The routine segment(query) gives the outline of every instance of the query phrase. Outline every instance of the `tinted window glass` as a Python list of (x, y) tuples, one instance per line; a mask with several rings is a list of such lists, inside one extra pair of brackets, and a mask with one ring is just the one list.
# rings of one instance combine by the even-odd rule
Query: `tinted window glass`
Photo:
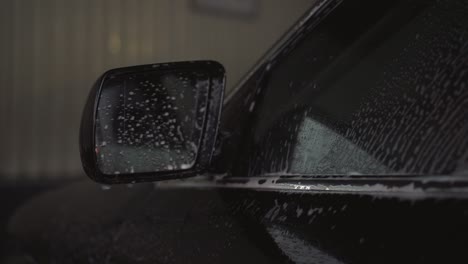
[(271, 75), (255, 116), (252, 140), (244, 150), (249, 153), (246, 170), (248, 175), (283, 174), (340, 175), (359, 174), (451, 174), (466, 171), (468, 160), (468, 43), (468, 6), (466, 1), (391, 1), (378, 1), (370, 13), (371, 7), (364, 12), (352, 7), (352, 3), (344, 4), (328, 17), (290, 52), (272, 67)]

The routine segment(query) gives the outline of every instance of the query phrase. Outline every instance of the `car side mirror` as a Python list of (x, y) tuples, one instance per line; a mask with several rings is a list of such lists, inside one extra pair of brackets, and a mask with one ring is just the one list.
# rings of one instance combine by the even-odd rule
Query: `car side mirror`
[(147, 65), (114, 69), (106, 72), (98, 79), (91, 91), (83, 113), (80, 131), (80, 151), (83, 167), (88, 176), (98, 182), (108, 184), (163, 180), (193, 176), (207, 170), (213, 153), (222, 106), (225, 78), (225, 71), (222, 65), (213, 61), (194, 61)]

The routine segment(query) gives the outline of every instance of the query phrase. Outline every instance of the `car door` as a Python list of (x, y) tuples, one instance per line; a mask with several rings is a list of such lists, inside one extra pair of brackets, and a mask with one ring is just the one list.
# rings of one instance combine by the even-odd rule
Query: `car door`
[(233, 163), (225, 162), (230, 169), (227, 176), (219, 182), (227, 186), (246, 188), (229, 196), (228, 200), (235, 200), (242, 212), (260, 222), (283, 254), (292, 262), (303, 263), (383, 263), (458, 262), (463, 261), (463, 247), (466, 243), (467, 225), (466, 177), (468, 150), (468, 107), (467, 102), (468, 58), (468, 5), (461, 1), (320, 1), (257, 67), (234, 95), (229, 98), (225, 114), (230, 118), (223, 124), (232, 148), (225, 147), (221, 152), (229, 150), (234, 154), (226, 154)]

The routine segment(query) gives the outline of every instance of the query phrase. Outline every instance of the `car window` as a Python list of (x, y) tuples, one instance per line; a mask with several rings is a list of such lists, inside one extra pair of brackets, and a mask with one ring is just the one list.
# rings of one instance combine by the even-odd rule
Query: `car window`
[(391, 169), (381, 162), (375, 157), (344, 136), (323, 124), (309, 117), (305, 117), (300, 123), (299, 129), (297, 133), (297, 139), (294, 145), (289, 170), (294, 173), (309, 174), (354, 174), (391, 173)]
[(314, 175), (341, 175), (358, 174), (381, 175), (457, 174), (466, 171), (468, 160), (468, 90), (466, 86), (468, 79), (468, 15), (468, 7), (461, 1), (379, 1), (380, 7), (374, 7), (374, 14), (367, 14), (347, 4), (343, 4), (284, 55), (274, 62), (261, 99), (257, 104), (250, 141), (243, 147), (247, 159), (242, 174), (255, 175), (297, 174)]

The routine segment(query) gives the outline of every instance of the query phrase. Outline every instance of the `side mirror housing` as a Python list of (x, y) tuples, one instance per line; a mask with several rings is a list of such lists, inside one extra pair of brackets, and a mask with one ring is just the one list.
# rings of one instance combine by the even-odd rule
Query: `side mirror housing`
[(108, 184), (163, 180), (193, 176), (207, 170), (210, 164), (215, 144), (222, 106), (225, 83), (225, 71), (222, 65), (213, 61), (193, 61), (146, 65), (114, 69), (106, 72), (97, 80), (91, 91), (83, 113), (80, 131), (80, 151), (83, 168), (88, 176), (97, 182)]

